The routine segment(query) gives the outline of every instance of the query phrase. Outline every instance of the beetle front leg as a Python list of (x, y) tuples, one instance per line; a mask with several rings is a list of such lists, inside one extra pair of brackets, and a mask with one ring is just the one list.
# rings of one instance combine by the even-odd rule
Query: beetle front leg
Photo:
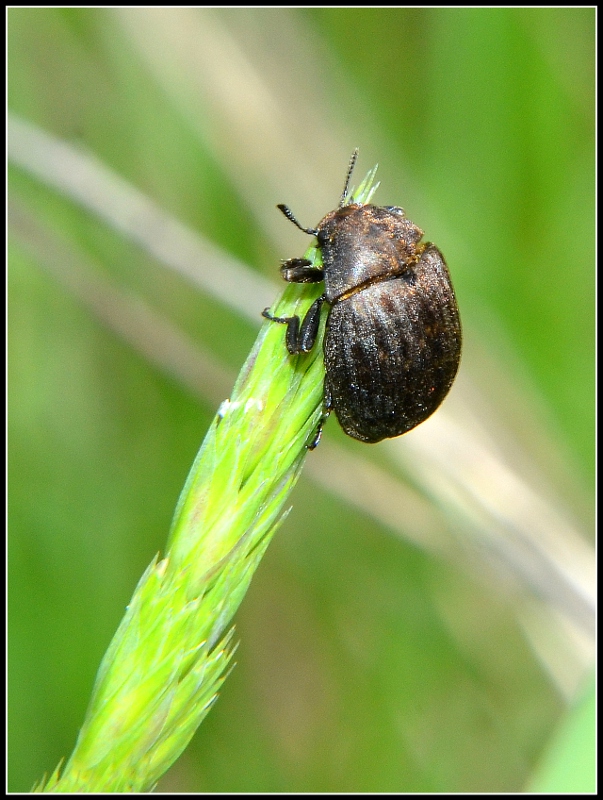
[(310, 260), (303, 258), (293, 258), (283, 262), (280, 268), (281, 275), (286, 282), (301, 283), (316, 283), (324, 280), (324, 270), (314, 265)]

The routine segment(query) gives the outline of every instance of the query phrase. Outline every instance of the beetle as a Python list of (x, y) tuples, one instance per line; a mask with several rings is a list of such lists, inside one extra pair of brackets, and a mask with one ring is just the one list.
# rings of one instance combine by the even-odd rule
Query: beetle
[(348, 188), (358, 154), (357, 148), (351, 157), (339, 206), (327, 214), (315, 228), (304, 228), (285, 204), (277, 206), (300, 230), (315, 237), (322, 256), (322, 270), (303, 257), (283, 261), (280, 272), (286, 281), (297, 283), (324, 282), (324, 292), (312, 305), (301, 322), (298, 316), (276, 317), (266, 308), (262, 313), (266, 318), (286, 325), (286, 347), (291, 356), (310, 351), (317, 337), (322, 304), (329, 305), (324, 341), (325, 378), (323, 416), (309, 450), (318, 445), (326, 418), (333, 410), (344, 432), (359, 441), (374, 443), (406, 433), (429, 417), (441, 404), (456, 377), (461, 353), (461, 327), (457, 304), (445, 258), (434, 244), (421, 242), (424, 232), (407, 218), (403, 208), (348, 202)]

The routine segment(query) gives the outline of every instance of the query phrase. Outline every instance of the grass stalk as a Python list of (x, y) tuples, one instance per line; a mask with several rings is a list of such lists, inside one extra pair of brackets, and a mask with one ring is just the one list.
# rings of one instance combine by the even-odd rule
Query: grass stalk
[[(222, 403), (198, 453), (178, 501), (164, 558), (155, 557), (141, 578), (122, 621), (100, 665), (89, 706), (73, 752), (63, 769), (60, 763), (51, 776), (34, 787), (35, 792), (149, 792), (183, 751), (216, 699), (234, 654), (232, 619), (274, 533), (286, 515), (282, 508), (297, 480), (322, 413), (323, 383), (322, 333), (311, 353), (291, 357), (284, 346), (284, 326), (266, 321), (228, 399)], [(280, 301), (271, 310), (277, 316), (303, 315), (322, 290), (322, 285), (288, 285)], [(366, 203), (374, 190), (375, 167), (351, 198)], [(320, 266), (320, 252), (313, 244), (304, 256)]]

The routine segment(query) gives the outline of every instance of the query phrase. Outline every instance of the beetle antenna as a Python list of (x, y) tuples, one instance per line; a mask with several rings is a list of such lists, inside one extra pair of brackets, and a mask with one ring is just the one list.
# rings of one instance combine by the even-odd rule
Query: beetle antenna
[(286, 217), (302, 231), (310, 235), (317, 236), (318, 234), (317, 229), (304, 228), (298, 221), (293, 214), (289, 208), (289, 207), (283, 204), (278, 204), (277, 207)]
[(355, 148), (352, 154), (349, 164), (344, 187), (339, 206), (340, 208), (344, 206), (351, 178), (359, 152), (359, 148)]

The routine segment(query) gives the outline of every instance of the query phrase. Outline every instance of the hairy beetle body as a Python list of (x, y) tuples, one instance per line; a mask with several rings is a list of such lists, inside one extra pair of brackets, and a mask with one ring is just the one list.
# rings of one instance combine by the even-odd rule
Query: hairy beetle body
[(429, 417), (438, 407), (450, 389), (458, 369), (461, 349), (461, 326), (455, 296), (444, 257), (435, 245), (421, 242), (423, 231), (406, 217), (403, 208), (354, 203), (344, 205), (350, 176), (357, 154), (356, 150), (351, 161), (340, 207), (326, 215), (315, 229), (303, 229), (287, 207), (279, 206), (286, 216), (305, 232), (316, 236), (324, 267), (316, 270), (306, 259), (292, 259), (283, 263), (281, 273), (286, 280), (294, 282), (325, 282), (325, 292), (311, 307), (303, 321), (296, 317), (278, 318), (265, 311), (265, 317), (287, 324), (286, 347), (292, 354), (309, 351), (316, 340), (322, 303), (329, 305), (324, 344), (325, 370), (325, 414), (310, 448), (318, 443), (325, 418), (332, 409), (345, 433), (361, 441), (373, 443), (405, 433)]

